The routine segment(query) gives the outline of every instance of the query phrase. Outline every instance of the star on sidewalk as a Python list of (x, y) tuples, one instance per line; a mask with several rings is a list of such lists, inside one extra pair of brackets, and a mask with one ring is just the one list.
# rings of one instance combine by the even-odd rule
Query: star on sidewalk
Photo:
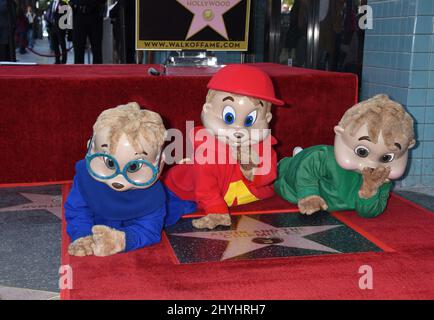
[(186, 39), (188, 39), (203, 29), (208, 26), (211, 28), (223, 37), (228, 40), (228, 36), (224, 20), (223, 15), (242, 0), (231, 0), (219, 1), (220, 5), (216, 5), (212, 6), (201, 5), (201, 2), (197, 1), (187, 0), (176, 0), (181, 4), (187, 9), (194, 14), (194, 16), (187, 34)]
[(295, 227), (275, 227), (271, 225), (246, 216), (242, 216), (239, 221), (236, 229), (224, 231), (212, 231), (179, 233), (170, 234), (174, 236), (190, 237), (217, 240), (223, 240), (229, 242), (220, 260), (226, 260), (258, 249), (272, 245), (286, 247), (336, 253), (341, 253), (332, 248), (323, 245), (314, 241), (303, 238), (306, 236), (343, 226), (341, 225), (329, 225), (317, 226)]
[(18, 193), (32, 202), (8, 207), (0, 208), (0, 212), (20, 211), (39, 210), (46, 210), (55, 215), (61, 220), (61, 209), (62, 211), (61, 202), (61, 196), (55, 195), (44, 194), (26, 193)]

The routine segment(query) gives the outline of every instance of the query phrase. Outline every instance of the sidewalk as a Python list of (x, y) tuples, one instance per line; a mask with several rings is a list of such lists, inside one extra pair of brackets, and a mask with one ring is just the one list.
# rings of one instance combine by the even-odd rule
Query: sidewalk
[[(55, 60), (54, 56), (54, 52), (50, 51), (49, 41), (47, 37), (43, 37), (43, 39), (36, 39), (34, 43), (33, 51), (44, 56), (40, 56), (28, 50), (26, 54), (20, 54), (18, 48), (16, 51), (16, 56), (17, 62), (33, 62), (39, 64), (54, 64)], [(68, 51), (67, 64), (74, 64), (74, 49), (70, 49), (72, 50)], [(89, 55), (91, 60), (91, 55), (86, 49), (85, 60), (85, 64), (89, 64)], [(66, 47), (68, 48), (72, 47), (72, 42), (67, 42)], [(45, 57), (45, 55), (49, 55), (53, 57)]]

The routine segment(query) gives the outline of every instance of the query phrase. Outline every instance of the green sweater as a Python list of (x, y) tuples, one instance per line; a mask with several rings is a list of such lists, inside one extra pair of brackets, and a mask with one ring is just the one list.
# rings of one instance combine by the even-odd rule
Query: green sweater
[(358, 192), (362, 184), (363, 179), (361, 174), (341, 168), (337, 163), (335, 159), (334, 150), (333, 146), (320, 145), (305, 149), (293, 157), (284, 158), (279, 162), (278, 169), (278, 177), (274, 185), (275, 192), (289, 202), (297, 204), (299, 200), (308, 196), (317, 195), (322, 197), (328, 205), (328, 211), (351, 210), (357, 211), (360, 216), (368, 218), (376, 216), (383, 212), (386, 206), (391, 186), (391, 182), (383, 184), (375, 195), (368, 199), (363, 199), (358, 196)]

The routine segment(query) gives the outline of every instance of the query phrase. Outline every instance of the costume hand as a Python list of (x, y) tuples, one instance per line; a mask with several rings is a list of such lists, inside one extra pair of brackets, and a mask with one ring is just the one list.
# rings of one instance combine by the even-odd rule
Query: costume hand
[[(254, 168), (252, 167), (247, 168), (240, 164), (240, 169), (244, 177), (250, 181), (253, 181), (254, 177)], [(246, 166), (248, 166), (247, 164)]]
[(254, 169), (259, 166), (260, 162), (260, 160), (259, 156), (255, 150), (249, 146), (247, 147), (238, 147), (237, 150), (237, 161), (239, 162), (241, 171), (247, 180), (253, 181), (254, 175)]
[(95, 256), (107, 256), (112, 255), (125, 250), (125, 233), (109, 227), (102, 225), (96, 225), (92, 228), (93, 236), (93, 241), (92, 248)]
[(85, 236), (87, 237), (82, 237), (77, 239), (69, 245), (68, 249), (68, 253), (73, 256), (84, 256), (93, 255), (93, 251), (92, 247), (93, 241), (93, 237), (91, 236)]
[(324, 199), (319, 196), (315, 195), (313, 195), (302, 199), (298, 201), (298, 207), (301, 214), (305, 214), (310, 215), (316, 212), (323, 210), (327, 210), (328, 207)]
[(374, 169), (370, 168), (364, 168), (362, 171), (363, 182), (358, 194), (360, 198), (366, 199), (370, 198), (377, 193), (379, 187), (388, 181), (388, 177), (391, 171), (391, 167), (378, 167)]
[(230, 226), (231, 224), (231, 218), (229, 214), (209, 214), (206, 216), (198, 219), (194, 219), (192, 222), (193, 227), (200, 229), (213, 229), (220, 225), (223, 226)]

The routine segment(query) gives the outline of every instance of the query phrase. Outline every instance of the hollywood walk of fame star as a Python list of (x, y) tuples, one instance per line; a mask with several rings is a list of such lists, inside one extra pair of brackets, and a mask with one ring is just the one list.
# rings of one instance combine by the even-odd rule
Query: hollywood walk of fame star
[(61, 202), (61, 196), (55, 195), (44, 194), (26, 193), (18, 193), (26, 198), (32, 202), (8, 207), (0, 208), (0, 212), (20, 211), (39, 210), (46, 210), (55, 215), (61, 220), (61, 209), (62, 211)]
[(228, 40), (228, 36), (224, 20), (223, 15), (242, 0), (217, 0), (209, 1), (210, 3), (214, 3), (214, 5), (210, 5), (207, 1), (189, 0), (176, 0), (187, 9), (194, 14), (191, 24), (186, 37), (188, 39), (203, 29), (208, 26), (211, 28), (223, 37)]
[(296, 248), (335, 253), (341, 253), (332, 248), (323, 245), (314, 241), (303, 238), (306, 236), (343, 226), (341, 225), (329, 225), (315, 226), (293, 227), (275, 227), (271, 225), (246, 216), (242, 216), (234, 230), (218, 231), (193, 232), (183, 233), (172, 233), (171, 236), (175, 236), (190, 237), (217, 240), (223, 240), (229, 242), (220, 260), (226, 260), (267, 246), (274, 245), (285, 247)]

